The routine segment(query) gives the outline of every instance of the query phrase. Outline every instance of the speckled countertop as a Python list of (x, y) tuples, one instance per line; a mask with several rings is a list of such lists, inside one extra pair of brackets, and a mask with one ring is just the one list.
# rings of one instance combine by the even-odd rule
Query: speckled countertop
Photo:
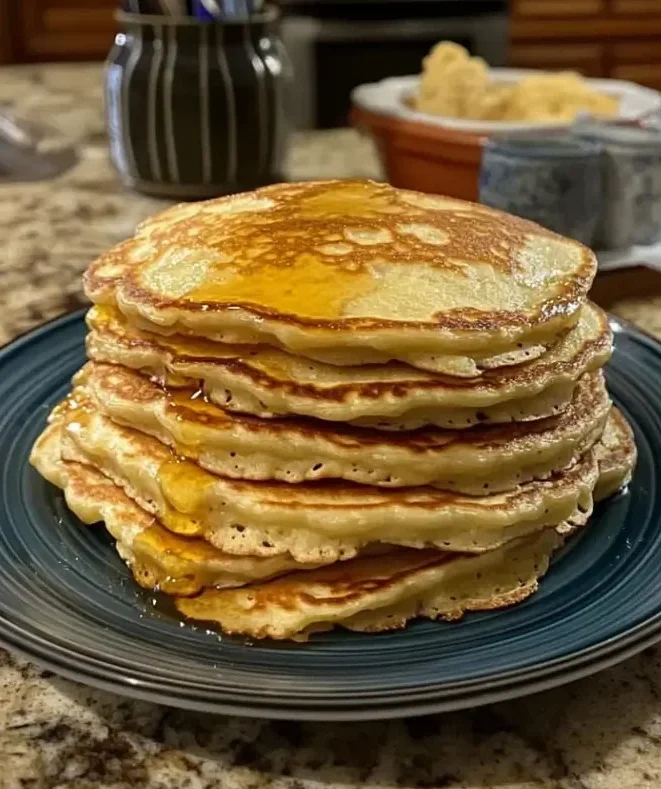
[[(0, 789), (253, 789), (300, 789), (372, 787), (424, 787), (524, 789), (650, 789), (661, 787), (661, 648), (653, 648), (621, 665), (596, 676), (544, 694), (473, 711), (391, 723), (328, 724), (260, 722), (182, 712), (89, 689), (54, 676), (0, 650)], [(74, 65), (0, 69), (0, 103), (9, 102), (25, 115), (50, 120), (81, 147), (79, 165), (55, 180), (41, 183), (0, 183), (0, 342), (81, 303), (80, 275), (91, 259), (107, 246), (129, 235), (136, 222), (165, 204), (122, 191), (107, 161), (102, 111), (99, 67)], [(347, 130), (302, 135), (294, 141), (288, 171), (295, 178), (377, 175), (380, 171), (369, 143)], [(614, 310), (661, 337), (661, 288), (644, 287), (652, 296), (620, 283), (616, 287), (626, 298), (609, 298)]]

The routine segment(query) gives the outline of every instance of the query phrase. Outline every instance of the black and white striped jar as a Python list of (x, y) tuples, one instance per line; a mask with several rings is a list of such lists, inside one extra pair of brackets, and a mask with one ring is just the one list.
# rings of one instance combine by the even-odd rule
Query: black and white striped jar
[(218, 23), (185, 18), (117, 13), (122, 29), (107, 60), (105, 91), (111, 158), (125, 185), (150, 195), (179, 199), (198, 199), (253, 188), (280, 180), (285, 138), (284, 90), (289, 78), (289, 65), (275, 29), (279, 12), (271, 6), (247, 20)]

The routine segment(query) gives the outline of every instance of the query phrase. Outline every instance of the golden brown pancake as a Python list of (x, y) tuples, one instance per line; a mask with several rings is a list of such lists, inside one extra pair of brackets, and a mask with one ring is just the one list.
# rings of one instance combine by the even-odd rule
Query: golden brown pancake
[(289, 551), (298, 562), (326, 562), (355, 555), (363, 546), (376, 542), (399, 544), (419, 548), (431, 545), (448, 550), (477, 552), (489, 550), (512, 538), (563, 522), (579, 507), (590, 508), (597, 477), (597, 463), (591, 450), (569, 468), (547, 480), (528, 482), (511, 491), (477, 498), (426, 487), (390, 489), (332, 481), (292, 484), (228, 479), (208, 473), (194, 463), (178, 458), (169, 448), (150, 436), (115, 424), (92, 408), (84, 391), (76, 390), (71, 398), (55, 412), (53, 421), (63, 426), (62, 454), (64, 459), (87, 463), (103, 472), (171, 530), (184, 535), (203, 536), (223, 551), (248, 555), (272, 555)]
[(536, 590), (538, 578), (546, 571), (551, 554), (563, 541), (554, 530), (545, 530), (537, 534), (510, 542), (498, 549), (478, 556), (430, 550), (401, 549), (382, 556), (360, 558), (305, 573), (295, 573), (267, 584), (252, 585), (239, 590), (208, 590), (195, 597), (176, 601), (177, 610), (190, 619), (216, 623), (226, 632), (261, 638), (306, 640), (310, 633), (331, 629), (336, 625), (358, 630), (377, 631), (401, 628), (413, 617), (459, 619), (465, 611), (495, 609), (522, 601)]
[[(517, 603), (534, 592), (552, 553), (567, 536), (586, 522), (592, 507), (579, 504), (566, 522), (505, 543), (491, 551), (477, 554), (384, 546), (380, 553), (362, 556), (324, 568), (293, 571), (283, 577), (251, 584), (240, 589), (201, 588), (208, 585), (235, 586), (266, 575), (281, 575), (293, 566), (282, 555), (273, 559), (238, 559), (215, 550), (202, 540), (180, 538), (167, 532), (100, 472), (89, 465), (63, 460), (61, 452), (65, 445), (60, 409), (35, 445), (30, 459), (44, 477), (63, 488), (72, 511), (88, 522), (104, 519), (138, 582), (149, 588), (157, 587), (173, 595), (199, 594), (192, 598), (177, 598), (176, 607), (189, 619), (218, 623), (224, 631), (263, 638), (304, 640), (312, 633), (339, 625), (356, 630), (372, 632), (402, 627), (413, 617), (457, 619), (467, 610), (486, 610)], [(626, 483), (636, 457), (631, 432), (621, 414), (616, 410), (605, 431), (606, 440), (595, 450), (600, 462), (602, 496), (618, 480)]]
[(452, 199), (406, 191), (368, 181), (329, 181), (312, 183), (280, 184), (245, 194), (177, 206), (139, 225), (135, 236), (99, 258), (85, 274), (86, 293), (96, 304), (117, 305), (125, 315), (158, 333), (186, 332), (224, 342), (276, 345), (303, 356), (356, 351), (356, 364), (393, 359), (436, 369), (434, 356), (476, 357), (516, 352), (523, 346), (548, 345), (575, 322), (596, 270), (596, 258), (587, 248), (522, 219), (486, 207)]
[(604, 365), (612, 352), (612, 338), (606, 314), (590, 303), (583, 308), (578, 325), (544, 355), (528, 363), (485, 371), (476, 378), (454, 378), (428, 373), (397, 363), (351, 368), (343, 368), (297, 357), (280, 350), (249, 346), (232, 346), (180, 337), (167, 337), (134, 329), (116, 310), (94, 308), (87, 317), (91, 331), (87, 343), (88, 356), (95, 361), (123, 365), (155, 376), (172, 386), (196, 386), (199, 380), (210, 399), (228, 410), (270, 418), (276, 415), (300, 415), (390, 429), (410, 429), (429, 424), (445, 428), (461, 428), (477, 423), (526, 421), (551, 415), (569, 403), (577, 378)]
[(105, 476), (88, 464), (64, 461), (61, 456), (61, 426), (52, 423), (42, 434), (32, 450), (30, 461), (44, 478), (64, 491), (68, 506), (79, 519), (88, 524), (103, 521), (108, 531), (117, 540), (117, 550), (130, 567), (138, 583), (142, 586), (175, 595), (191, 595), (208, 586), (220, 588), (239, 585), (275, 576), (294, 569), (308, 569), (314, 566), (295, 563), (287, 554), (268, 557), (245, 557), (225, 554), (204, 540), (180, 537), (165, 528), (152, 516), (140, 507)]
[(595, 501), (600, 501), (612, 495), (630, 482), (637, 459), (637, 452), (633, 432), (625, 417), (617, 408), (613, 408), (599, 443), (595, 448), (595, 452), (599, 466), (599, 479), (594, 492)]
[[(176, 601), (178, 611), (191, 619), (217, 623), (224, 631), (262, 638), (306, 640), (311, 633), (330, 629), (338, 625), (353, 630), (372, 632), (401, 628), (414, 617), (454, 620), (471, 610), (489, 610), (518, 603), (537, 590), (538, 580), (546, 571), (552, 553), (576, 530), (584, 526), (591, 513), (591, 509), (578, 513), (554, 530), (549, 529), (506, 543), (499, 548), (480, 555), (450, 554), (437, 551), (404, 549), (374, 557), (361, 557), (308, 572), (295, 572), (274, 581), (233, 590), (206, 590), (196, 597)], [(596, 446), (600, 464), (600, 479), (597, 488), (601, 497), (614, 492), (629, 480), (635, 461), (635, 449), (630, 428), (620, 411), (614, 410), (605, 432), (606, 440)]]
[(146, 432), (208, 471), (226, 477), (254, 480), (279, 480), (292, 483), (322, 479), (337, 479), (387, 487), (429, 485), (469, 495), (485, 495), (509, 489), (531, 479), (543, 478), (570, 465), (576, 455), (585, 453), (601, 435), (611, 406), (601, 371), (584, 376), (578, 384), (571, 404), (558, 416), (526, 424), (513, 423), (503, 426), (476, 427), (470, 430), (448, 431), (432, 428), (414, 432), (390, 433), (300, 418), (264, 420), (223, 410), (203, 396), (199, 390), (167, 389), (127, 368), (90, 362), (75, 378), (89, 395), (95, 408), (119, 424)]
[[(347, 573), (334, 566), (327, 575), (303, 577), (314, 568), (297, 567), (284, 556), (265, 559), (226, 556), (202, 540), (181, 538), (169, 533), (102, 474), (88, 465), (63, 460), (60, 454), (61, 428), (51, 424), (36, 443), (30, 460), (43, 476), (62, 489), (73, 512), (89, 524), (103, 519), (110, 534), (117, 539), (116, 548), (141, 586), (178, 597), (177, 607), (194, 618), (221, 620), (227, 632), (251, 633), (258, 636), (289, 637), (304, 640), (312, 630), (327, 629), (332, 622), (312, 622), (300, 633), (279, 631), (260, 622), (259, 609), (265, 606), (269, 617), (279, 619), (278, 606), (284, 606), (292, 615), (281, 624), (291, 626), (295, 607), (305, 600), (312, 601), (324, 583), (327, 591), (334, 587), (333, 600), (325, 599), (321, 608), (328, 614), (328, 603), (338, 612), (357, 611), (342, 624), (357, 630), (376, 630), (402, 626), (411, 615), (410, 588), (429, 587), (434, 572), (437, 576), (425, 613), (431, 615), (431, 604), (436, 614), (452, 619), (470, 608), (494, 608), (521, 600), (535, 589), (536, 575), (543, 571), (549, 548), (559, 544), (561, 537), (546, 530), (530, 541), (514, 541), (492, 555), (494, 560), (474, 562), (469, 555), (383, 546), (381, 550), (347, 562)], [(221, 590), (280, 575), (295, 568), (290, 584), (251, 587), (259, 601), (247, 619), (234, 624), (232, 606), (214, 596)], [(386, 613), (381, 609), (372, 610), (366, 603), (386, 599), (392, 602)], [(441, 603), (443, 590), (451, 590), (451, 607)], [(181, 598), (201, 592), (188, 608)], [(532, 569), (533, 575), (525, 582), (521, 576)], [(577, 524), (587, 516), (576, 514)], [(505, 560), (507, 569), (496, 566)], [(423, 614), (418, 601), (415, 610)]]

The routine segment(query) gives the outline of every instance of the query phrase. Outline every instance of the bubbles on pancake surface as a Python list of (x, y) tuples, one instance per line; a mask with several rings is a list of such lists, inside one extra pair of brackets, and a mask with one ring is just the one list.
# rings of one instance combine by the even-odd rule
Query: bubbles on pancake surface
[[(166, 211), (157, 222), (139, 227), (135, 245), (141, 245), (141, 234), (147, 235), (154, 252), (141, 268), (142, 283), (156, 292), (195, 304), (249, 304), (274, 312), (310, 318), (334, 318), (363, 315), (386, 316), (408, 320), (423, 319), (439, 309), (463, 307), (495, 309), (501, 306), (523, 308), (535, 297), (529, 288), (554, 287), (561, 274), (569, 275), (577, 260), (567, 253), (566, 242), (520, 218), (503, 216), (487, 208), (450, 200), (411, 195), (383, 184), (365, 181), (309, 183), (305, 189), (283, 187), (262, 190), (263, 195), (200, 204), (195, 212), (175, 213), (170, 222)], [(558, 245), (553, 276), (540, 258), (554, 254), (554, 245)], [(415, 297), (425, 300), (424, 309), (402, 298), (412, 287)], [(532, 237), (536, 246), (544, 247), (544, 254), (527, 250)], [(562, 272), (563, 259), (569, 268)]]

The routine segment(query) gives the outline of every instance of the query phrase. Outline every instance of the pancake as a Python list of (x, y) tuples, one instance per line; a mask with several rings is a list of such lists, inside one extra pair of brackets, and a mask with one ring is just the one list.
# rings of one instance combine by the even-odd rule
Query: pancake
[(279, 350), (249, 346), (230, 346), (178, 336), (170, 338), (134, 329), (115, 309), (92, 309), (88, 315), (89, 334), (87, 344), (88, 355), (93, 361), (123, 365), (157, 377), (172, 386), (196, 386), (200, 380), (208, 397), (227, 410), (267, 417), (293, 414), (375, 427), (411, 429), (430, 424), (445, 428), (461, 428), (480, 422), (526, 421), (553, 415), (570, 401), (577, 378), (604, 365), (612, 352), (612, 338), (606, 314), (592, 303), (581, 310), (579, 324), (544, 355), (528, 363), (484, 371), (478, 378), (452, 378), (422, 371), (397, 363), (344, 368), (304, 359)]
[(250, 555), (270, 555), (288, 552), (299, 562), (326, 562), (353, 556), (364, 546), (377, 541), (419, 548), (433, 546), (454, 551), (480, 552), (493, 549), (505, 541), (564, 521), (578, 508), (589, 509), (597, 476), (597, 462), (590, 450), (571, 467), (547, 480), (525, 483), (511, 491), (477, 498), (426, 487), (391, 489), (331, 481), (290, 484), (278, 482), (255, 482), (218, 477), (202, 469), (196, 464), (179, 458), (167, 447), (148, 435), (118, 425), (94, 410), (84, 392), (79, 389), (54, 415), (53, 423), (63, 425), (62, 456), (67, 460), (88, 463), (104, 473), (169, 529), (188, 536), (203, 536), (225, 552)]
[[(309, 630), (320, 629), (319, 624), (308, 624), (303, 632), (277, 632), (250, 613), (250, 621), (237, 616), (215, 593), (221, 590), (280, 575), (292, 570), (291, 562), (282, 557), (271, 559), (245, 559), (224, 555), (202, 540), (180, 538), (169, 533), (102, 474), (88, 465), (62, 460), (60, 452), (61, 427), (51, 424), (34, 445), (31, 461), (43, 476), (64, 491), (67, 504), (80, 519), (90, 524), (103, 519), (108, 530), (116, 540), (116, 548), (141, 586), (175, 596), (178, 609), (193, 619), (219, 619), (228, 632), (241, 632), (261, 636), (305, 638)], [(429, 595), (426, 614), (431, 616), (431, 605), (436, 605), (439, 613), (451, 590), (452, 607), (443, 609), (443, 615), (452, 619), (470, 608), (492, 608), (516, 602), (534, 591), (535, 575), (543, 571), (547, 552), (561, 541), (560, 535), (546, 530), (529, 541), (515, 541), (494, 554), (494, 562), (474, 562), (470, 556), (429, 550), (395, 549), (385, 545), (382, 551), (347, 562), (348, 574), (333, 568), (327, 576), (312, 575), (309, 583), (302, 586), (303, 576), (313, 570), (299, 565), (291, 576), (299, 605), (325, 583), (327, 591), (342, 578), (350, 581), (353, 593), (345, 585), (344, 594), (335, 598), (336, 613), (352, 598), (369, 591), (370, 599), (363, 597), (356, 613), (343, 622), (348, 628), (376, 630), (404, 625), (412, 602), (408, 595), (410, 588), (428, 587), (431, 579), (421, 576), (435, 570), (434, 598)], [(386, 614), (365, 607), (372, 599), (392, 600), (396, 595), (400, 602)], [(274, 586), (268, 597), (269, 615), (277, 614), (272, 605), (275, 600), (289, 608), (281, 586)], [(266, 603), (265, 591), (269, 586), (250, 587)], [(200, 592), (187, 610), (184, 597)], [(507, 568), (498, 568), (497, 561), (508, 562)], [(480, 583), (479, 573), (490, 572)], [(522, 579), (526, 572), (532, 574), (527, 582)], [(578, 514), (578, 522), (587, 516)], [(286, 625), (292, 627), (292, 615)], [(424, 613), (416, 608), (415, 615)]]
[(552, 344), (576, 319), (596, 271), (596, 258), (589, 249), (527, 221), (480, 205), (397, 189), (368, 181), (331, 181), (275, 185), (244, 194), (177, 206), (139, 225), (134, 236), (95, 261), (85, 275), (85, 292), (96, 304), (115, 305), (134, 321), (161, 333), (184, 332), (224, 342), (275, 345), (302, 356), (328, 354), (326, 361), (342, 351), (356, 351), (355, 364), (393, 359), (435, 368), (438, 356), (475, 358), (494, 356)]
[(104, 475), (87, 464), (64, 461), (61, 456), (61, 426), (52, 423), (40, 437), (33, 448), (30, 461), (43, 477), (64, 491), (67, 505), (80, 520), (88, 524), (104, 521), (107, 530), (115, 538), (117, 550), (130, 567), (137, 582), (144, 587), (178, 595), (194, 594), (204, 587), (231, 587), (269, 578), (294, 569), (306, 569), (314, 565), (298, 565), (289, 556), (245, 557), (225, 554), (202, 539), (189, 539), (177, 536), (164, 528)]
[(600, 441), (595, 448), (595, 452), (599, 466), (599, 478), (594, 493), (594, 501), (600, 501), (611, 496), (630, 482), (637, 458), (637, 452), (632, 429), (621, 412), (614, 407), (607, 422)]
[[(303, 573), (295, 572), (269, 583), (257, 584), (234, 590), (205, 590), (198, 596), (176, 601), (176, 608), (189, 619), (216, 623), (225, 631), (260, 638), (306, 640), (311, 633), (331, 629), (337, 625), (356, 631), (375, 632), (401, 628), (414, 617), (455, 620), (469, 610), (491, 610), (520, 602), (537, 590), (539, 578), (546, 572), (553, 552), (575, 531), (585, 525), (591, 513), (589, 509), (578, 513), (555, 529), (548, 529), (508, 542), (496, 549), (480, 555), (405, 549), (375, 557), (363, 557)], [(619, 411), (615, 408), (606, 429), (604, 442), (597, 445), (600, 466), (599, 497), (613, 492), (628, 481), (635, 462), (635, 447), (630, 427)]]
[(195, 597), (176, 600), (176, 607), (186, 618), (219, 624), (224, 632), (260, 638), (307, 640), (309, 633), (332, 629), (336, 625), (356, 630), (373, 632), (401, 628), (413, 617), (454, 620), (470, 610), (491, 610), (521, 602), (537, 589), (538, 580), (547, 570), (550, 556), (562, 543), (562, 536), (548, 529), (525, 538), (509, 542), (500, 548), (481, 555), (454, 554), (433, 550), (402, 549), (382, 556), (360, 558), (304, 573), (294, 573), (272, 582), (228, 591), (207, 590)]
[(601, 435), (611, 406), (601, 371), (584, 376), (578, 383), (571, 405), (558, 416), (526, 424), (483, 427), (457, 431), (433, 429), (394, 434), (301, 418), (264, 420), (229, 412), (201, 397), (198, 390), (168, 390), (128, 369), (112, 365), (89, 363), (75, 379), (84, 386), (95, 408), (117, 423), (146, 432), (207, 470), (226, 477), (256, 480), (279, 480), (292, 483), (321, 479), (342, 479), (353, 482), (388, 487), (428, 485), (475, 496), (511, 489), (530, 479), (542, 478), (569, 465), (576, 455), (584, 454)]

